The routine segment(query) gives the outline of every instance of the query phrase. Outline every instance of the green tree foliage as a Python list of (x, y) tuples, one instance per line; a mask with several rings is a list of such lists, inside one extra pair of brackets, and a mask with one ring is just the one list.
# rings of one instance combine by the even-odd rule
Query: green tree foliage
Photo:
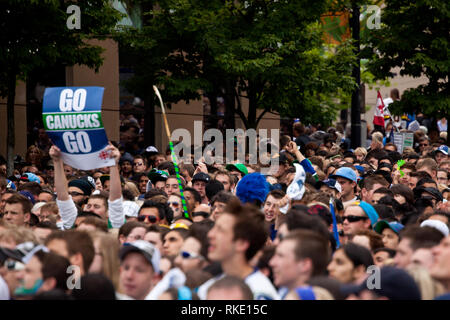
[[(88, 39), (103, 39), (111, 34), (121, 14), (113, 8), (108, 0), (80, 0), (76, 1), (54, 0), (1, 0), (0, 8), (0, 96), (7, 98), (8, 122), (8, 174), (12, 174), (14, 142), (14, 105), (15, 91), (17, 80), (26, 80), (29, 75), (37, 70), (45, 70), (61, 64), (69, 66), (77, 64), (85, 65), (96, 70), (102, 65), (102, 48), (88, 43)], [(79, 29), (70, 30), (67, 26), (67, 21), (70, 15), (66, 11), (69, 6), (75, 4), (80, 8), (81, 25)]]
[[(341, 92), (350, 92), (354, 85), (351, 75), (351, 66), (355, 59), (347, 42), (340, 46), (328, 47), (323, 44), (323, 29), (319, 22), (321, 14), (327, 10), (327, 1), (322, 0), (313, 2), (304, 0), (284, 1), (255, 0), (250, 1), (192, 0), (161, 0), (154, 3), (154, 9), (148, 11), (148, 19), (141, 30), (128, 28), (121, 38), (122, 49), (135, 58), (133, 65), (136, 75), (126, 85), (135, 93), (148, 91), (152, 84), (159, 84), (166, 101), (174, 102), (199, 98), (202, 92), (224, 95), (227, 106), (240, 116), (247, 128), (256, 128), (262, 116), (257, 116), (258, 109), (268, 112), (277, 112), (282, 115), (299, 117), (305, 122), (320, 122), (327, 124), (334, 120), (339, 109)], [(241, 105), (241, 98), (248, 100), (249, 112), (245, 114)]]
[(450, 52), (449, 41), (450, 19), (450, 5), (449, 1), (429, 0), (408, 1), (404, 0), (386, 0), (381, 15), (381, 28), (372, 30), (368, 34), (362, 54), (369, 59), (367, 66), (377, 79), (394, 76), (393, 71), (396, 67), (400, 68), (400, 75), (416, 77), (427, 76), (428, 83), (409, 89), (404, 92), (401, 100), (390, 105), (391, 112), (398, 114), (405, 112), (422, 112), (427, 115), (436, 117), (449, 116), (450, 112), (449, 82)]

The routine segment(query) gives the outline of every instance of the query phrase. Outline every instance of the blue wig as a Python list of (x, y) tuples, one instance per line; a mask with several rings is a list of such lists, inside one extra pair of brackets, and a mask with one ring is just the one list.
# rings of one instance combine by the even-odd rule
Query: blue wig
[(266, 197), (269, 192), (269, 185), (265, 178), (262, 174), (256, 172), (249, 174), (245, 175), (238, 183), (236, 190), (236, 195), (242, 203), (252, 203), (258, 200), (262, 203), (264, 202)]

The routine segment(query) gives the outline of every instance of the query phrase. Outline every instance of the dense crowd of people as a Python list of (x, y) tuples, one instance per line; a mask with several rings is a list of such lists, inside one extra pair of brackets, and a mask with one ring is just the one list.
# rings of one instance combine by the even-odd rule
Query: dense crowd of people
[[(281, 135), (279, 141), (258, 141), (269, 145), (265, 156), (280, 163), (275, 170), (262, 174), (266, 165), (235, 162), (209, 165), (199, 159), (194, 163), (178, 161), (179, 177), (169, 148), (162, 153), (153, 146), (143, 147), (142, 124), (133, 116), (122, 119), (120, 143), (111, 143), (107, 148), (116, 165), (89, 171), (79, 171), (63, 163), (59, 148), (51, 144), (43, 129), (39, 129), (37, 142), (28, 148), (25, 158), (15, 157), (13, 176), (6, 175), (6, 161), (0, 158), (0, 299), (135, 299), (139, 300), (258, 299), (331, 300), (354, 299), (426, 300), (450, 298), (450, 163), (446, 132), (431, 136), (421, 127), (414, 131), (414, 146), (397, 152), (398, 146), (390, 140), (389, 130), (371, 132), (370, 145), (351, 150), (348, 136), (335, 128), (312, 131), (297, 120), (292, 126), (292, 135)], [(235, 142), (235, 153), (241, 147)]]

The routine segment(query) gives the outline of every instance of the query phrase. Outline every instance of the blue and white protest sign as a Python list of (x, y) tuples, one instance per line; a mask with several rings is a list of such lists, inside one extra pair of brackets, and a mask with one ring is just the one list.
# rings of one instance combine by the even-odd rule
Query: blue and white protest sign
[(108, 152), (104, 150), (108, 145), (108, 140), (103, 125), (101, 117), (101, 108), (104, 88), (100, 87), (55, 87), (53, 88), (46, 88), (43, 101), (43, 121), (45, 129), (49, 137), (56, 146), (60, 148), (64, 163), (81, 170), (88, 170), (115, 165), (114, 159), (110, 158)]

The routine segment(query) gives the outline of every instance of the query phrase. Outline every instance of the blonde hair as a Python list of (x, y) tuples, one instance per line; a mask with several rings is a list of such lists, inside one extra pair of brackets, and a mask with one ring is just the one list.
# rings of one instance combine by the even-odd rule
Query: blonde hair
[(367, 151), (366, 149), (362, 147), (359, 147), (355, 149), (354, 154), (356, 155), (360, 154), (364, 155), (364, 159), (366, 157), (368, 152)]
[[(315, 297), (315, 300), (335, 300), (335, 299), (331, 293), (326, 289), (321, 287), (315, 286), (313, 286), (312, 289), (313, 292)], [(292, 290), (286, 295), (285, 300), (301, 300), (296, 291), (297, 290)]]
[(420, 290), (422, 298), (422, 300), (432, 300), (436, 297), (445, 293), (444, 287), (439, 283), (432, 278), (429, 273), (424, 267), (417, 265), (411, 265), (406, 268), (407, 272), (412, 276)]
[(120, 263), (118, 255), (119, 249), (120, 249), (119, 242), (116, 237), (112, 234), (106, 233), (99, 231), (90, 232), (91, 237), (94, 244), (99, 240), (99, 247), (98, 249), (103, 259), (102, 264), (102, 272), (106, 277), (110, 279), (117, 291), (119, 287), (119, 275)]
[(124, 183), (124, 190), (128, 190), (132, 193), (135, 198), (139, 197), (140, 193), (137, 187), (134, 182), (128, 181)]
[(372, 141), (376, 140), (376, 142), (381, 143), (383, 142), (383, 134), (381, 132), (377, 131), (372, 134)]
[(12, 225), (5, 225), (5, 229), (0, 229), (0, 241), (13, 242), (17, 245), (26, 242), (32, 242), (35, 244), (40, 244), (37, 238), (31, 229), (25, 227)]

